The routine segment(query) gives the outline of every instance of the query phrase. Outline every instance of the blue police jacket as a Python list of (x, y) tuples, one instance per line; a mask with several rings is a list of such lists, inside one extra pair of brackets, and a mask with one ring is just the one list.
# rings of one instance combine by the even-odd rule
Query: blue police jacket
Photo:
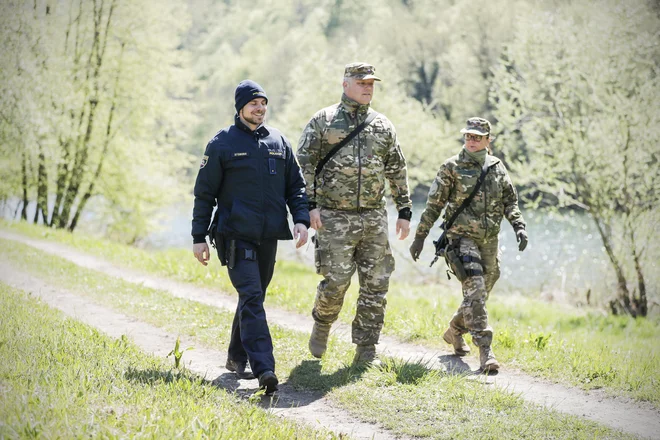
[(208, 231), (213, 235), (216, 231), (209, 231), (213, 209), (218, 204), (213, 225), (217, 222), (217, 233), (223, 234), (226, 239), (241, 239), (259, 244), (264, 239), (288, 240), (293, 238), (288, 223), (287, 205), (295, 223), (301, 223), (308, 227), (310, 223), (304, 178), (289, 142), (281, 132), (273, 127), (261, 125), (254, 132), (235, 116), (235, 124), (219, 131), (206, 147), (194, 188), (194, 202), (192, 228), (194, 243), (204, 242)]

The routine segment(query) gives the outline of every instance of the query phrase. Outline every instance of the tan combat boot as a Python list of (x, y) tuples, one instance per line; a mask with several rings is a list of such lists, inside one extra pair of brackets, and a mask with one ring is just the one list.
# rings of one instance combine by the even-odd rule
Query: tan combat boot
[(357, 365), (366, 366), (370, 365), (376, 367), (381, 366), (381, 362), (378, 358), (375, 347), (375, 345), (371, 344), (369, 345), (357, 345), (356, 350), (355, 356), (353, 360), (353, 364)]
[(321, 358), (325, 352), (327, 348), (327, 343), (331, 326), (328, 324), (324, 324), (314, 323), (308, 346), (310, 351), (313, 356), (317, 358)]
[(500, 367), (490, 346), (486, 347), (479, 346), (480, 354), (480, 367), (482, 372), (486, 372), (497, 371)]
[(457, 335), (453, 332), (451, 328), (448, 328), (443, 336), (443, 340), (449, 344), (453, 345), (455, 355), (460, 356), (464, 356), (468, 354), (471, 350), (461, 335)]

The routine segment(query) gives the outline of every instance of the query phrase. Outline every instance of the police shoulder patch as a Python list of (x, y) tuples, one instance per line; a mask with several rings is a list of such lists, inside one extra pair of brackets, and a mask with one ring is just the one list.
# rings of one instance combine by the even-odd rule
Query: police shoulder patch
[(201, 162), (200, 167), (200, 169), (204, 168), (208, 161), (208, 156), (206, 155), (204, 155)]

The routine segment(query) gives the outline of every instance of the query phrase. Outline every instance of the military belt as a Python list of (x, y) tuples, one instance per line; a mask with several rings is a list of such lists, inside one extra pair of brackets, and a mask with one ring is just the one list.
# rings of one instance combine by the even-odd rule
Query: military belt
[(343, 211), (351, 212), (362, 213), (373, 211), (380, 208), (369, 208), (361, 207), (345, 209), (337, 208), (321, 207), (324, 209)]
[(330, 208), (326, 206), (321, 206), (321, 209), (328, 209), (332, 211), (340, 211), (353, 212), (357, 212), (358, 214), (362, 214), (366, 212), (373, 211), (374, 211), (381, 208), (364, 208), (361, 206), (357, 208), (349, 208), (345, 209), (341, 208)]

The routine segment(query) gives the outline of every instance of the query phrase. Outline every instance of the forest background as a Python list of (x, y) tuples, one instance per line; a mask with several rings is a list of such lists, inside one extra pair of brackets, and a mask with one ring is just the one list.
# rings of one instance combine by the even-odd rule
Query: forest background
[(646, 316), (658, 302), (658, 244), (659, 134), (660, 2), (648, 0), (614, 1), (528, 1), (388, 0), (368, 3), (337, 0), (176, 1), (172, 0), (37, 0), (3, 2), (0, 6), (0, 198), (5, 215), (72, 231), (80, 227), (95, 230), (116, 240), (139, 244), (174, 203), (189, 199), (205, 143), (222, 127), (233, 123), (233, 92), (239, 81), (248, 77), (262, 84), (269, 96), (268, 123), (281, 129), (294, 144), (313, 112), (339, 101), (344, 64), (361, 60), (374, 64), (381, 79), (372, 106), (392, 119), (408, 163), (409, 177), (415, 200), (422, 202), (440, 164), (461, 148), (459, 130), (470, 116), (480, 115), (494, 122), (494, 153), (508, 166), (526, 211), (536, 217), (583, 213), (594, 226), (608, 265), (602, 276), (610, 280), (612, 297), (600, 293), (611, 313)]

